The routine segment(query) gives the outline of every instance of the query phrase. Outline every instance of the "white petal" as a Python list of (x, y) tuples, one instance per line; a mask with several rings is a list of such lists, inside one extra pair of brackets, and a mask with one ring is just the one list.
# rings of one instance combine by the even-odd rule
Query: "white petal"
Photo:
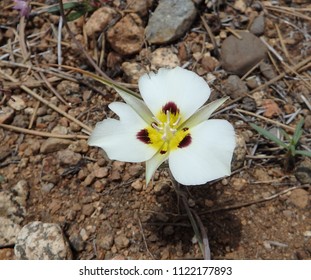
[(146, 121), (144, 122), (151, 124), (153, 121), (152, 117), (153, 117), (151, 112), (144, 102), (141, 100), (131, 95), (125, 91), (121, 90), (122, 89), (115, 88), (115, 89), (127, 104), (131, 106), (142, 119)]
[(194, 73), (194, 72), (177, 67), (173, 69), (160, 69), (157, 74), (151, 73), (143, 75), (139, 80), (139, 86), (140, 92), (146, 104), (153, 114), (157, 115), (163, 106), (170, 102), (174, 102), (180, 110), (181, 113), (184, 120), (188, 119), (192, 114), (206, 102), (210, 95), (210, 88), (203, 78)]
[(192, 138), (192, 142), (189, 146), (172, 151), (169, 158), (169, 165), (174, 178), (180, 183), (186, 185), (194, 185), (203, 184), (207, 182), (231, 174), (231, 162), (233, 153), (235, 146), (235, 133), (231, 124), (224, 120), (208, 120), (189, 130)]
[(136, 134), (147, 126), (146, 124), (129, 105), (119, 102), (115, 102), (108, 105), (115, 113), (119, 115), (120, 120), (110, 119), (106, 119), (103, 121), (98, 123), (92, 133), (88, 141), (89, 145), (100, 147), (105, 151), (110, 159), (129, 162), (141, 162), (150, 159), (156, 152), (156, 150), (148, 145), (140, 141), (136, 138)]
[(202, 122), (208, 120), (215, 110), (219, 108), (228, 98), (221, 98), (206, 105), (202, 107), (193, 115), (185, 122), (182, 125), (181, 123), (181, 127), (193, 127)]
[(146, 186), (149, 183), (154, 173), (157, 169), (168, 157), (168, 153), (167, 153), (163, 155), (159, 153), (156, 153), (153, 157), (146, 162)]

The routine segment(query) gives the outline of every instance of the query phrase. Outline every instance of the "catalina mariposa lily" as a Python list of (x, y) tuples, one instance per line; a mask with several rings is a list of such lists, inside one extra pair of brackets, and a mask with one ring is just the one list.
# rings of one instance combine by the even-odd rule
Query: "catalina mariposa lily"
[(168, 160), (170, 170), (177, 182), (186, 185), (198, 185), (230, 174), (232, 157), (235, 144), (235, 134), (232, 125), (225, 120), (207, 120), (211, 115), (226, 99), (224, 98), (203, 106), (210, 96), (210, 88), (203, 78), (190, 71), (178, 67), (173, 69), (161, 69), (156, 73), (144, 74), (139, 81), (139, 88), (143, 101), (120, 89), (116, 89), (126, 103), (113, 102), (108, 107), (119, 116), (119, 120), (109, 118), (97, 124), (89, 139), (89, 145), (101, 147), (107, 154), (110, 159), (129, 162), (141, 162), (146, 161), (146, 184), (150, 181), (155, 171), (164, 161)]

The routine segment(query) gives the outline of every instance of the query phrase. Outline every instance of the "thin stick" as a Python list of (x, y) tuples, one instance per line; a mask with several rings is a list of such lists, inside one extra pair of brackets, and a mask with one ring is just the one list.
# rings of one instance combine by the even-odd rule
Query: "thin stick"
[(247, 77), (260, 65), (263, 60), (261, 60), (254, 66), (245, 74), (244, 73), (243, 77), (240, 79), (243, 80)]
[(287, 49), (285, 44), (284, 41), (283, 37), (279, 28), (278, 24), (275, 24), (275, 27), (277, 31), (280, 42), (284, 53), (289, 62), (292, 64), (292, 62)]
[(143, 230), (142, 224), (139, 216), (137, 217), (139, 225), (143, 239), (146, 249), (148, 253), (151, 257), (153, 259), (155, 259), (154, 255), (153, 255), (149, 249), (145, 236)]
[(255, 118), (261, 119), (269, 123), (271, 123), (278, 126), (290, 131), (296, 131), (294, 130), (296, 129), (291, 127), (271, 119), (258, 115), (252, 112), (247, 111), (242, 109), (234, 109), (234, 111), (246, 114), (252, 116), (257, 117)]
[[(249, 206), (255, 204), (266, 202), (274, 199), (291, 191), (297, 189), (301, 188), (305, 188), (306, 186), (295, 186), (284, 190), (273, 195), (268, 197), (252, 201), (241, 203), (233, 205), (227, 205), (227, 206), (210, 209), (206, 211), (200, 213), (200, 215), (202, 215), (216, 212), (223, 211), (233, 210)], [(307, 187), (311, 187), (309, 186), (307, 186)]]
[(88, 136), (82, 135), (70, 135), (56, 134), (52, 133), (44, 132), (28, 129), (23, 128), (10, 125), (2, 124), (0, 122), (0, 127), (10, 130), (27, 134), (29, 134), (44, 137), (48, 137), (66, 139), (88, 139)]
[(213, 33), (207, 23), (204, 17), (203, 16), (199, 17), (201, 18), (203, 25), (206, 30), (213, 45), (215, 51), (218, 57), (220, 55), (217, 43), (213, 34)]
[(231, 33), (240, 40), (242, 40), (242, 37), (234, 30), (227, 26), (224, 28)]
[(59, 19), (57, 39), (57, 50), (58, 64), (61, 65), (62, 63), (62, 51), (61, 47), (62, 35), (63, 17), (61, 16), (60, 15)]

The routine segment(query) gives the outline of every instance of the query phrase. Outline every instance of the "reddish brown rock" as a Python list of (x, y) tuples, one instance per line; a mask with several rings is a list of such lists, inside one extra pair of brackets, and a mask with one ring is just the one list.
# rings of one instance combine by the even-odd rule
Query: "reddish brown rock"
[(85, 26), (85, 30), (87, 35), (90, 36), (97, 32), (103, 32), (108, 25), (110, 24), (113, 19), (117, 14), (115, 10), (109, 7), (102, 7), (95, 11), (86, 23)]
[(143, 45), (144, 41), (144, 30), (143, 23), (140, 17), (136, 13), (132, 13), (123, 17), (118, 23), (108, 30), (107, 34), (107, 38), (111, 46), (114, 50), (122, 55), (129, 55), (134, 54), (140, 51)]

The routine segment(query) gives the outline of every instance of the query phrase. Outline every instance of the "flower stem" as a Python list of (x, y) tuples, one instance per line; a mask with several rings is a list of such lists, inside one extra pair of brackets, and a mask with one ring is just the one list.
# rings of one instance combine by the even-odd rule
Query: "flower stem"
[(196, 237), (198, 241), (199, 246), (205, 260), (211, 260), (211, 253), (208, 239), (206, 231), (202, 222), (198, 214), (192, 209), (189, 206), (185, 192), (181, 189), (181, 185), (176, 181), (172, 175), (170, 170), (169, 169), (169, 173), (175, 189), (176, 193), (181, 199), (185, 208), (188, 217)]

